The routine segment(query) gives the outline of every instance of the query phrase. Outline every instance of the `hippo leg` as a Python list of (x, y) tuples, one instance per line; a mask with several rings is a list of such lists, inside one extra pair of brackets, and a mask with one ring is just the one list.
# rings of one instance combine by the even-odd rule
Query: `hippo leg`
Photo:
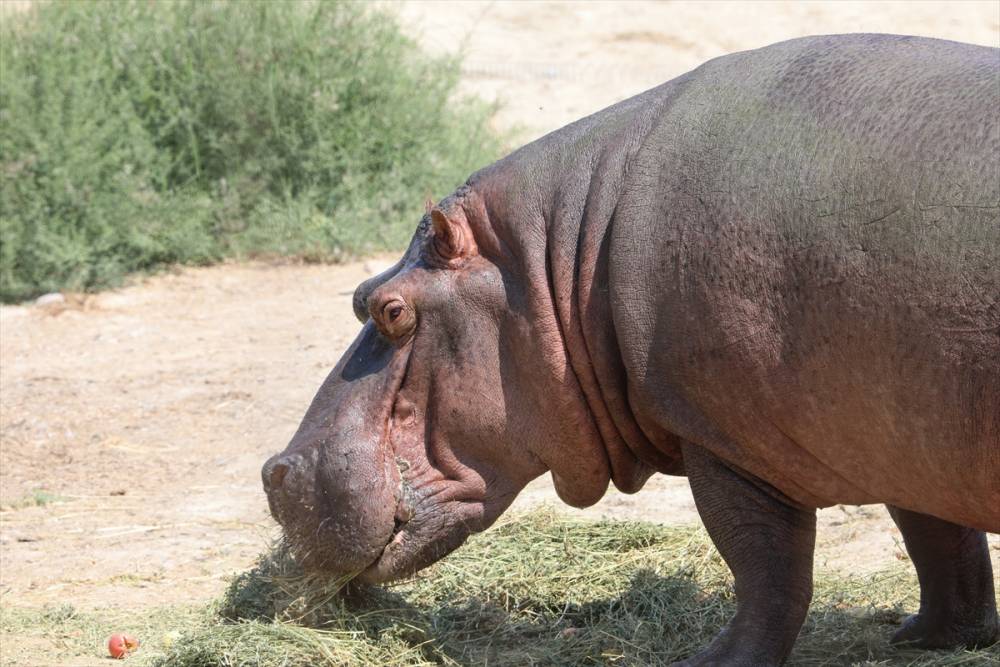
[(919, 612), (907, 618), (892, 639), (892, 643), (905, 643), (924, 648), (976, 647), (989, 645), (998, 638), (998, 619), (989, 551), (985, 534), (981, 531), (961, 526), (930, 516), (887, 505), (890, 514), (902, 533), (907, 551), (916, 569), (921, 591)]
[(734, 575), (737, 604), (736, 614), (708, 648), (679, 665), (780, 665), (789, 654), (806, 615), (812, 594), (812, 572), (815, 537), (815, 511), (796, 506), (770, 485), (730, 466), (702, 448), (686, 443), (683, 448), (684, 464), (698, 511), (711, 538)]

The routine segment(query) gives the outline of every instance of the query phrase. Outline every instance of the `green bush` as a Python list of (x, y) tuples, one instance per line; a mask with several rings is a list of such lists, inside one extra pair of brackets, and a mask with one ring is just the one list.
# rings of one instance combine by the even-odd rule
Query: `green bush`
[(315, 260), (334, 260), (404, 245), (428, 196), (443, 197), (472, 171), (498, 156), (499, 140), (487, 128), (491, 109), (478, 101), (457, 98), (458, 61), (422, 53), (389, 15), (340, 2), (155, 2), (124, 0), (117, 2), (42, 2), (21, 16), (4, 15), (0, 49), (0, 300), (15, 300), (58, 289), (93, 289), (112, 284), (126, 273), (172, 262), (207, 263), (229, 255), (288, 254)]

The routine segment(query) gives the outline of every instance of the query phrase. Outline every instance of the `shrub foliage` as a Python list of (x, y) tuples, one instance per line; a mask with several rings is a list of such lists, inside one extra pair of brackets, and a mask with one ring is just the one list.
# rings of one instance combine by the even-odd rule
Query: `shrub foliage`
[(491, 110), (483, 103), (457, 97), (458, 61), (422, 53), (390, 16), (352, 3), (149, 1), (69, 2), (40, 3), (22, 16), (5, 15), (0, 40), (0, 298), (10, 301), (57, 289), (91, 289), (114, 283), (125, 273), (171, 262), (207, 263), (229, 255), (286, 254), (313, 260), (332, 260), (404, 245), (427, 196), (442, 196), (497, 154), (500, 144), (487, 125)]

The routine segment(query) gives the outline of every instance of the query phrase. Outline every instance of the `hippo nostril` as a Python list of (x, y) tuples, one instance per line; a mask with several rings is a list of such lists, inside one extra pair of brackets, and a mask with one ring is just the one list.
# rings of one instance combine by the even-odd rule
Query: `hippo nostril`
[(272, 468), (269, 475), (269, 488), (274, 489), (280, 488), (281, 485), (289, 470), (289, 465), (282, 463), (277, 463)]
[(283, 456), (279, 455), (272, 458), (266, 462), (261, 471), (262, 480), (265, 492), (270, 493), (281, 486), (285, 479), (292, 465), (296, 464), (296, 457)]

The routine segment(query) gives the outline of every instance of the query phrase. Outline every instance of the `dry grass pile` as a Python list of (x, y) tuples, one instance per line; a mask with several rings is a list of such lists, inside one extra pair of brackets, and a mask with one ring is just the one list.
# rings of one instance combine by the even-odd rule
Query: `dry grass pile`
[[(381, 665), (660, 665), (690, 654), (709, 641), (734, 611), (732, 581), (727, 569), (702, 530), (621, 521), (581, 522), (546, 511), (511, 518), (470, 543), (415, 580), (387, 589), (376, 588), (337, 592), (339, 586), (302, 575), (280, 547), (262, 558), (254, 569), (236, 579), (221, 602), (217, 619), (187, 635), (159, 664), (186, 667), (214, 665)], [(837, 579), (819, 575), (813, 608), (790, 663), (801, 665), (888, 664), (911, 665), (1000, 665), (998, 648), (974, 652), (901, 651), (887, 645), (891, 630), (917, 603), (916, 581), (904, 563), (897, 570), (869, 578)]]

